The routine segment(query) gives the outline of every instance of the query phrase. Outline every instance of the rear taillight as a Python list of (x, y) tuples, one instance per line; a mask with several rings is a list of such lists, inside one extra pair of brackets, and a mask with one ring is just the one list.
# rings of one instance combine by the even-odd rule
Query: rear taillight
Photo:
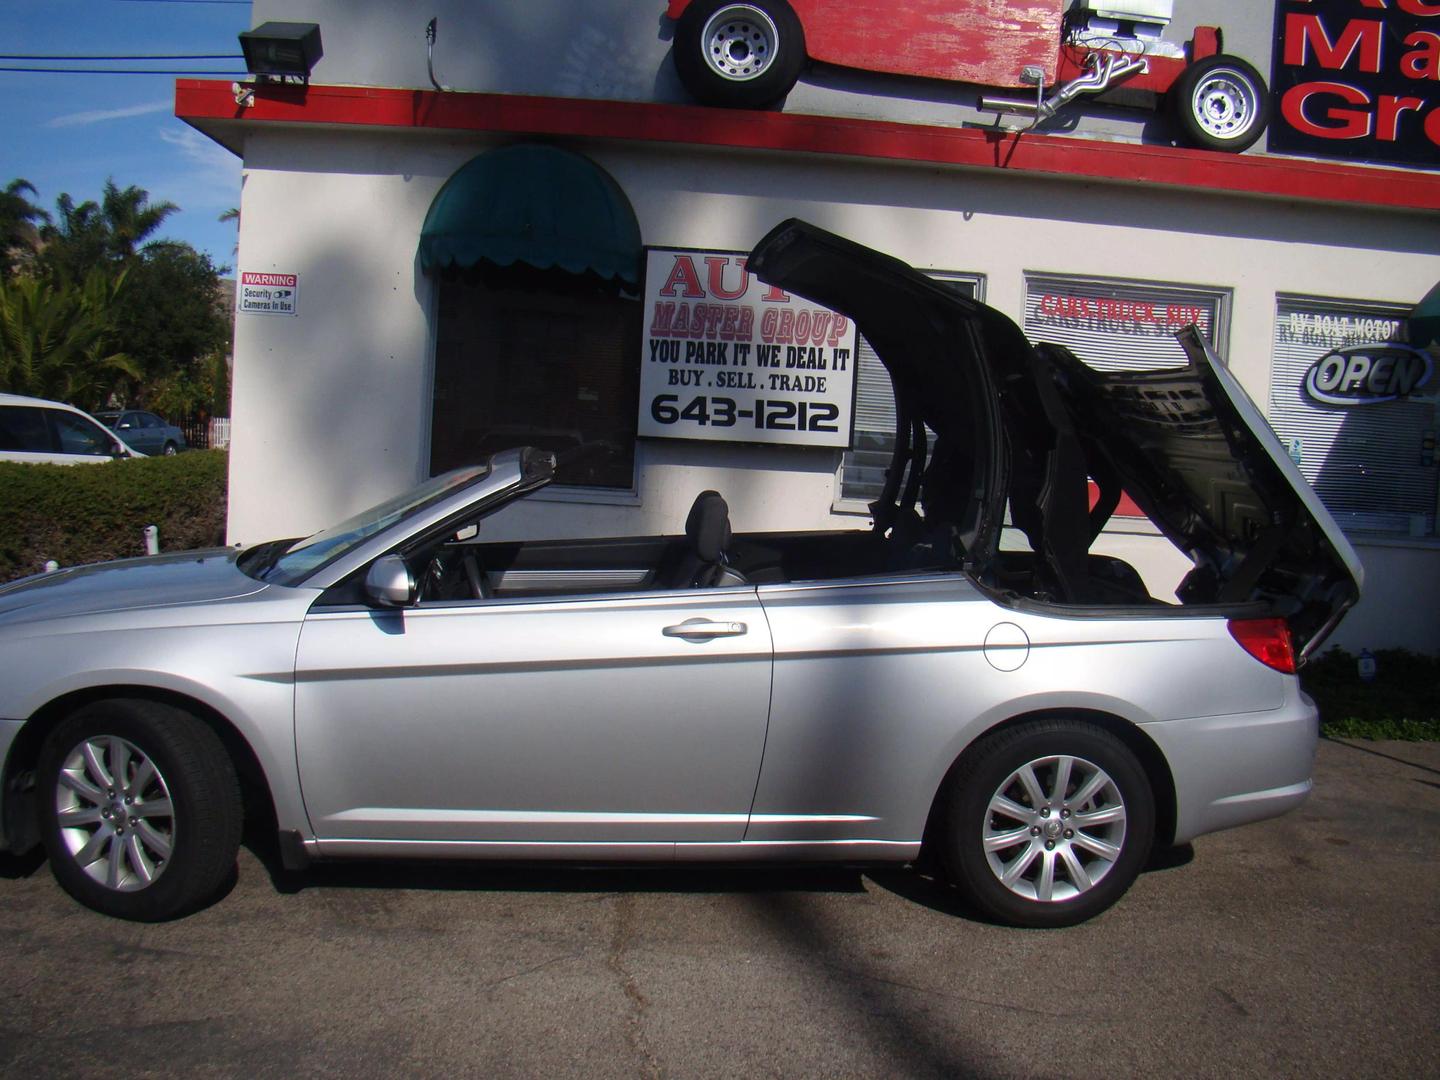
[(1228, 631), (1247, 653), (1271, 668), (1286, 674), (1294, 674), (1296, 670), (1296, 661), (1289, 629), (1285, 620), (1280, 618), (1262, 618), (1258, 619), (1229, 620)]

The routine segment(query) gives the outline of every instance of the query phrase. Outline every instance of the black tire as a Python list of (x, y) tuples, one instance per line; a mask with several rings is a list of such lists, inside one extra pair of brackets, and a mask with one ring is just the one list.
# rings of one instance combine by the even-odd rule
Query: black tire
[[(1150, 854), (1155, 828), (1154, 797), (1146, 774), (1133, 753), (1117, 737), (1099, 726), (1079, 720), (1036, 720), (982, 738), (967, 754), (952, 779), (947, 793), (941, 854), (948, 877), (984, 913), (1002, 922), (1034, 929), (1077, 925), (1107, 909), (1127, 891)], [(1028, 765), (1040, 799), (1027, 794), (1021, 774)], [(1065, 792), (1056, 790), (1063, 771), (1068, 778)], [(1014, 810), (995, 809), (1007, 797)], [(987, 853), (987, 836), (1000, 844)], [(1018, 873), (1009, 885), (1001, 875)], [(1083, 789), (1098, 784), (1093, 795)], [(1079, 824), (1092, 816), (1094, 824)]]
[(1260, 138), (1270, 120), (1270, 98), (1264, 78), (1250, 63), (1238, 57), (1222, 53), (1199, 61), (1187, 67), (1170, 91), (1171, 106), (1184, 144), (1197, 148), (1238, 153), (1250, 147)]
[(678, 19), (672, 54), (680, 80), (696, 101), (720, 107), (762, 109), (776, 104), (794, 85), (806, 61), (804, 34), (799, 19), (785, 0), (695, 0)]
[(163, 456), (176, 456), (178, 453), (178, 446), (172, 441), (168, 441), (164, 444), (163, 451)]
[(56, 726), (44, 742), (38, 763), (37, 788), (42, 835), (56, 881), (77, 901), (97, 911), (121, 918), (148, 922), (168, 920), (192, 912), (215, 896), (234, 869), (243, 823), (241, 794), (233, 764), (215, 732), (192, 715), (173, 707), (143, 700), (119, 699), (87, 704)]

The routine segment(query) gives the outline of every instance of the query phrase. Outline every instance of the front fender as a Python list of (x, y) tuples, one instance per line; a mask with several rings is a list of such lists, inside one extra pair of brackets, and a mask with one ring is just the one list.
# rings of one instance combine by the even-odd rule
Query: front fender
[(55, 634), (7, 642), (0, 680), (0, 717), (29, 722), (66, 698), (114, 689), (117, 695), (137, 689), (157, 691), (195, 701), (224, 718), (249, 745), (267, 781), (281, 827), (309, 832), (300, 792), (294, 745), (294, 657), (300, 624), (280, 622), (205, 627), (202, 633), (191, 627), (154, 628), (124, 632)]

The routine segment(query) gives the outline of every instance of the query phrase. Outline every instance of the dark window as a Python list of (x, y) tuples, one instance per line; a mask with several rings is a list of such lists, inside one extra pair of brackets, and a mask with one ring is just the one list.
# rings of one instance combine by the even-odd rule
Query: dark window
[(517, 267), (446, 274), (440, 280), (430, 471), (432, 475), (479, 461), (497, 450), (526, 445), (556, 451), (561, 457), (556, 482), (567, 485), (632, 488), (637, 409), (640, 305), (637, 299), (592, 277)]
[(58, 437), (60, 451), (64, 453), (100, 456), (110, 454), (114, 445), (112, 439), (97, 425), (82, 417), (69, 413), (56, 410), (47, 410)]
[(53, 445), (42, 409), (22, 406), (0, 406), (0, 450), (4, 451), (53, 453)]

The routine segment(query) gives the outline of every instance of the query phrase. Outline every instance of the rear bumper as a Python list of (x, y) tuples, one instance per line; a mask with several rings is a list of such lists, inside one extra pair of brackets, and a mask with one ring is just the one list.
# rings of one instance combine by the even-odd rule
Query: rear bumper
[(1298, 680), (1290, 679), (1282, 708), (1258, 713), (1153, 722), (1142, 726), (1168, 760), (1176, 790), (1176, 843), (1183, 843), (1201, 835), (1277, 816), (1297, 807), (1310, 794), (1318, 734), (1318, 713), (1313, 703), (1299, 689)]

